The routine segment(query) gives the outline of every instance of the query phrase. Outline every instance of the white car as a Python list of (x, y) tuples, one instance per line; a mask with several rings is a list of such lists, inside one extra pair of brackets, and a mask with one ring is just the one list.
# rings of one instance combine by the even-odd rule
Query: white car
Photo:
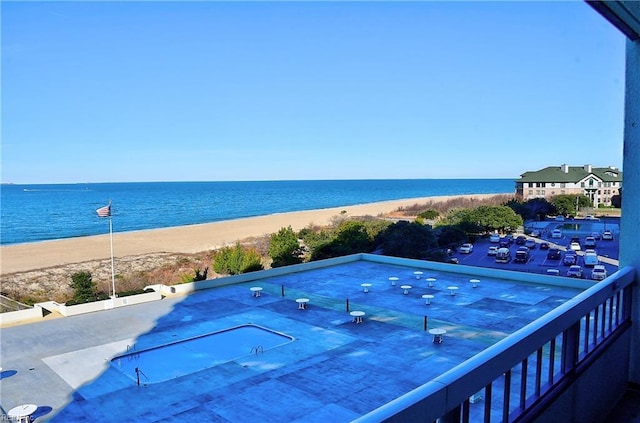
[(584, 218), (584, 220), (600, 220), (597, 218), (592, 215), (586, 215)]
[(607, 277), (607, 273), (606, 268), (602, 265), (595, 265), (591, 273), (591, 279), (600, 281), (606, 278)]
[(563, 238), (562, 237), (562, 231), (559, 229), (554, 229), (552, 232), (551, 237), (555, 239)]
[(582, 278), (582, 270), (581, 266), (577, 265), (572, 265), (567, 272), (567, 277)]
[(561, 215), (559, 215), (555, 217), (555, 220), (558, 221), (565, 221), (565, 217)]
[(490, 238), (490, 242), (493, 243), (499, 243), (500, 241), (500, 235), (496, 233), (492, 234), (491, 234)]
[(459, 248), (459, 252), (464, 254), (468, 254), (472, 252), (473, 250), (473, 245), (470, 243), (465, 243)]
[(585, 239), (584, 244), (585, 248), (595, 248), (596, 246), (596, 239), (592, 236), (587, 236)]
[(602, 239), (605, 240), (613, 240), (613, 236), (611, 232), (609, 231), (604, 231), (602, 235)]
[(577, 251), (581, 251), (581, 247), (579, 243), (577, 242), (571, 242), (570, 246), (570, 250)]
[(495, 256), (497, 255), (498, 247), (494, 246), (490, 246), (488, 249), (487, 254), (489, 256)]

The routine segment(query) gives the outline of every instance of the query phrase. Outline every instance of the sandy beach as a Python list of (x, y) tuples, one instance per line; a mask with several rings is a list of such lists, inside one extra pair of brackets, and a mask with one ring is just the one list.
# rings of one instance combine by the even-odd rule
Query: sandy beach
[[(448, 196), (415, 198), (324, 209), (287, 213), (202, 224), (159, 229), (127, 232), (113, 234), (114, 257), (138, 256), (155, 253), (195, 253), (215, 249), (225, 245), (229, 245), (246, 238), (265, 235), (277, 232), (280, 228), (290, 226), (296, 231), (311, 225), (325, 226), (330, 224), (332, 219), (342, 214), (349, 217), (364, 216), (377, 216), (390, 213), (401, 207), (427, 203), (431, 201), (438, 202), (461, 197), (480, 199), (487, 198), (505, 193), (458, 196)], [(1, 273), (3, 275), (69, 264), (110, 258), (110, 249), (109, 234), (102, 235), (4, 246), (0, 247)]]

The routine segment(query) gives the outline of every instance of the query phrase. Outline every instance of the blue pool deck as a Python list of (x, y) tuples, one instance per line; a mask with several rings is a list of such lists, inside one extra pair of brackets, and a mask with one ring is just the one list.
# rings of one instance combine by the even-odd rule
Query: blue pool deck
[[(149, 303), (5, 328), (0, 332), (2, 373), (0, 405), (4, 411), (26, 402), (38, 405), (34, 421), (75, 422), (167, 422), (172, 421), (245, 422), (348, 422), (373, 410), (450, 369), (575, 296), (583, 289), (498, 279), (513, 272), (494, 271), (484, 276), (418, 268), (409, 261), (402, 265), (362, 260), (194, 292)], [(234, 360), (159, 383), (149, 383), (141, 376), (141, 385), (109, 364), (111, 358), (131, 351), (142, 350), (245, 324), (258, 325), (294, 337), (294, 342), (256, 353), (252, 351)], [(447, 332), (439, 345), (425, 329), (425, 320), (428, 328), (444, 328)], [(347, 310), (347, 299), (351, 310), (365, 311), (364, 323), (356, 325)], [(303, 296), (310, 299), (308, 309), (300, 310), (295, 300)], [(262, 286), (262, 296), (252, 297), (251, 286)], [(169, 358), (164, 365), (171, 367), (184, 357)], [(431, 305), (426, 305), (422, 294), (434, 294)], [(457, 295), (451, 297), (447, 286), (458, 285)], [(427, 277), (436, 278), (435, 287), (428, 288)], [(406, 284), (413, 286), (406, 296), (400, 286)], [(392, 276), (400, 278), (394, 287), (387, 278)], [(468, 281), (473, 278), (481, 279), (477, 288)], [(420, 281), (413, 275), (416, 270), (424, 271)], [(372, 283), (367, 294), (360, 285)]]

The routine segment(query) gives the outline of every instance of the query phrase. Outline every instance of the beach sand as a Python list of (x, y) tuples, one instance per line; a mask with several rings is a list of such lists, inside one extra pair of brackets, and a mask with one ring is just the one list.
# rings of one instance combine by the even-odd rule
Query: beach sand
[[(155, 253), (196, 253), (215, 249), (226, 245), (230, 245), (247, 238), (272, 234), (284, 227), (290, 226), (297, 231), (310, 225), (325, 226), (331, 224), (333, 219), (339, 216), (353, 217), (385, 215), (404, 207), (431, 202), (440, 202), (462, 197), (477, 199), (482, 199), (505, 193), (449, 196), (415, 198), (307, 211), (285, 213), (210, 223), (158, 229), (127, 232), (113, 234), (114, 257), (138, 256)], [(4, 275), (82, 262), (106, 259), (110, 258), (110, 247), (109, 234), (4, 246), (0, 247), (0, 274)], [(114, 219), (114, 226), (117, 230), (117, 220)]]

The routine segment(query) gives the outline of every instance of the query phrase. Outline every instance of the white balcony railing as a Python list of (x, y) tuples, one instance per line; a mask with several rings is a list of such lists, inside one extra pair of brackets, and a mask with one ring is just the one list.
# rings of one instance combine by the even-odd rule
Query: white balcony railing
[(506, 422), (531, 420), (559, 397), (568, 385), (575, 382), (581, 373), (601, 356), (601, 352), (628, 331), (631, 325), (632, 286), (634, 281), (634, 268), (626, 267), (506, 338), (435, 379), (355, 420), (360, 423), (385, 421), (458, 422)]

